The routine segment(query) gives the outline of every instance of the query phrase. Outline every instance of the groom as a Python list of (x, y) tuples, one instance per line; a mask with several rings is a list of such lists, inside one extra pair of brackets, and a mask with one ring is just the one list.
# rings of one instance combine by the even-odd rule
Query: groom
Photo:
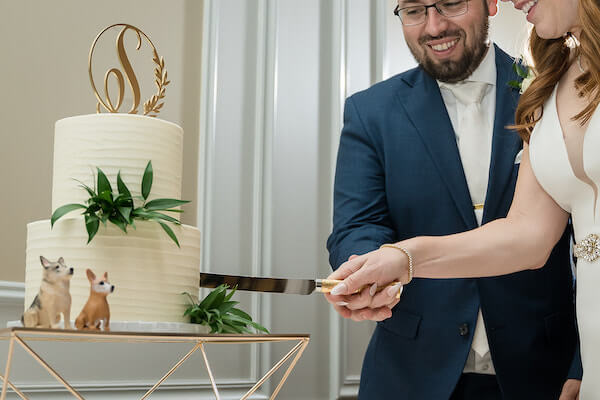
[[(512, 201), (522, 145), (516, 133), (505, 128), (513, 123), (519, 91), (511, 89), (507, 82), (517, 79), (512, 69), (513, 60), (499, 48), (488, 43), (488, 17), (497, 13), (497, 0), (400, 0), (395, 12), (402, 22), (405, 39), (419, 66), (354, 95), (347, 99), (337, 164), (334, 200), (334, 227), (327, 244), (334, 270), (349, 258), (378, 248), (382, 243), (392, 243), (419, 235), (444, 235), (468, 230), (506, 215)], [(493, 278), (441, 280), (416, 279), (405, 287), (399, 303), (390, 311), (354, 307), (328, 294), (327, 298), (342, 316), (356, 320), (370, 319), (379, 321), (364, 359), (359, 396), (361, 400), (397, 398), (411, 400), (486, 399), (576, 399), (582, 371), (578, 351), (569, 250), (570, 231), (566, 231), (544, 268)]]

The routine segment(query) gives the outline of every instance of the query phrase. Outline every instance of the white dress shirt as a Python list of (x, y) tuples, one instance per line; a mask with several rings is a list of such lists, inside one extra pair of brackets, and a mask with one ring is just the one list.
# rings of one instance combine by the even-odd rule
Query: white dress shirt
[[(483, 82), (488, 84), (485, 93), (481, 102), (481, 108), (489, 119), (486, 129), (481, 133), (489, 136), (490, 147), (481, 153), (481, 157), (487, 157), (487, 165), (491, 157), (491, 139), (493, 135), (493, 128), (495, 115), (496, 97), (496, 76), (495, 51), (494, 47), (490, 42), (487, 53), (478, 68), (465, 80), (470, 81)], [(484, 355), (480, 355), (472, 348), (483, 345), (489, 349), (482, 313), (480, 308), (471, 349), (463, 372), (471, 372), (487, 374), (495, 374), (495, 372), (489, 351)], [(457, 128), (462, 117), (461, 112), (464, 112), (465, 107), (462, 103), (458, 102), (449, 88), (449, 84), (438, 81), (442, 97), (455, 132), (457, 141), (460, 141), (460, 132)], [(483, 213), (483, 209), (474, 211), (479, 225), (481, 224)]]

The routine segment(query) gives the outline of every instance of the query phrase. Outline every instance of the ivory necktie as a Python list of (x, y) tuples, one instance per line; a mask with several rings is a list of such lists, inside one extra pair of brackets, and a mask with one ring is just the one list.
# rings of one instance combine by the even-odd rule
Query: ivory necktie
[[(457, 105), (458, 123), (458, 147), (472, 202), (478, 224), (481, 225), (483, 213), (483, 208), (474, 206), (484, 204), (487, 190), (489, 168), (491, 153), (491, 139), (489, 125), (490, 116), (486, 116), (481, 104), (483, 97), (488, 86), (488, 83), (467, 81), (462, 83), (443, 86), (451, 91), (462, 108)], [(489, 346), (485, 332), (485, 326), (480, 308), (472, 345), (473, 350), (481, 357), (485, 356), (489, 350)]]
[[(491, 138), (489, 134), (489, 123), (490, 117), (486, 115), (480, 103), (489, 84), (482, 82), (468, 82), (446, 86), (453, 94), (462, 107), (457, 107), (458, 113), (458, 146), (467, 183), (472, 201), (473, 206), (484, 204), (487, 189), (491, 148)], [(481, 225), (483, 213), (483, 208), (480, 206), (475, 209), (475, 215), (479, 225)]]

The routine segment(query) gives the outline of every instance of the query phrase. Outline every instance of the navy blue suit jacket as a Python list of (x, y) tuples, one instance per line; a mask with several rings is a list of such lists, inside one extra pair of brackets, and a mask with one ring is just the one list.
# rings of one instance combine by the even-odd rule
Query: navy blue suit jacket
[[(557, 399), (571, 368), (573, 378), (581, 375), (574, 310), (573, 287), (569, 256), (569, 233), (567, 229), (544, 268), (491, 278), (469, 279), (416, 279), (404, 288), (401, 301), (393, 310), (392, 317), (378, 324), (369, 344), (362, 370), (359, 398), (367, 400), (397, 398), (421, 400), (437, 400), (449, 398), (463, 370), (471, 345), (479, 308), (483, 313), (491, 354), (501, 389), (506, 399)], [(477, 224), (458, 150), (454, 132), (436, 81), (421, 68), (414, 68), (347, 98), (337, 163), (334, 196), (334, 228), (327, 242), (333, 269), (337, 268), (353, 254), (364, 254), (384, 244), (422, 235), (446, 235), (476, 228)], [(506, 216), (512, 201), (519, 165), (513, 162), (522, 145), (517, 133), (504, 128), (513, 123), (519, 92), (510, 88), (507, 82), (517, 79), (512, 69), (513, 59), (496, 47), (497, 84), (496, 89), (496, 107), (488, 188), (482, 223)]]

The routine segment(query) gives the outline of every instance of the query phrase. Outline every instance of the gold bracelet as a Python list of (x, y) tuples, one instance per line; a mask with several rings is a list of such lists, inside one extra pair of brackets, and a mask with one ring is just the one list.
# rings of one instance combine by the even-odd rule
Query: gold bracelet
[(388, 243), (389, 244), (384, 244), (380, 246), (380, 250), (381, 248), (385, 248), (387, 247), (396, 249), (402, 251), (408, 258), (408, 281), (405, 283), (407, 284), (411, 282), (413, 278), (414, 272), (414, 268), (412, 256), (410, 254), (406, 249), (396, 244)]

